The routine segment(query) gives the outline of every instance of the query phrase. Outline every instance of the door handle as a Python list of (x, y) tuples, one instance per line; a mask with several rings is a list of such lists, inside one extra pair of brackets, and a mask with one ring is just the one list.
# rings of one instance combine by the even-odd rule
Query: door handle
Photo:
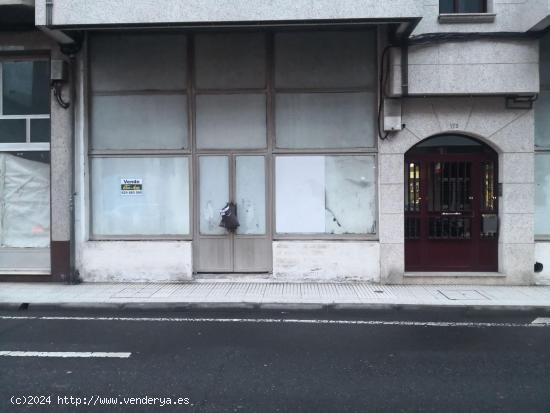
[(460, 212), (442, 212), (441, 215), (444, 216), (460, 216), (463, 214)]

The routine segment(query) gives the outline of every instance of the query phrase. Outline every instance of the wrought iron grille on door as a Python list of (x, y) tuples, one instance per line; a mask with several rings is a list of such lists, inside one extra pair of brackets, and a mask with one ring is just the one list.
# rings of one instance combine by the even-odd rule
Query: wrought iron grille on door
[(497, 260), (498, 234), (498, 200), (496, 191), (497, 163), (496, 155), (486, 146), (478, 144), (463, 154), (443, 150), (412, 150), (407, 154), (405, 162), (405, 232), (406, 271), (496, 271), (498, 266)]

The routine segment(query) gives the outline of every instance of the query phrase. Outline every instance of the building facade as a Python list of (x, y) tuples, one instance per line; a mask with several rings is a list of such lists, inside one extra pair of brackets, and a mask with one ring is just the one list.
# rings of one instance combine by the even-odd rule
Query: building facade
[[(0, 66), (2, 70), (0, 116), (0, 269), (5, 278), (101, 281), (183, 281), (197, 278), (249, 274), (261, 278), (286, 281), (329, 280), (386, 283), (472, 283), (528, 285), (550, 283), (550, 133), (545, 130), (550, 101), (546, 95), (550, 40), (546, 34), (550, 13), (547, 1), (454, 0), (450, 1), (323, 1), (217, 2), (212, 0), (140, 2), (132, 1), (0, 1), (0, 30)], [(227, 205), (240, 224), (235, 230), (221, 226), (221, 210)]]

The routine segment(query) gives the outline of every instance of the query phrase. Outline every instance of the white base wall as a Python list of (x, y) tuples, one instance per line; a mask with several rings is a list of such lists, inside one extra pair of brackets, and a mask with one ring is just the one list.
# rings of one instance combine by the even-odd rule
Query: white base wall
[(535, 283), (538, 285), (550, 285), (550, 242), (537, 242), (535, 248), (535, 257), (536, 261), (542, 263), (544, 267), (542, 273), (535, 273)]
[(81, 244), (80, 261), (79, 269), (81, 278), (85, 281), (92, 282), (168, 282), (192, 280), (192, 243), (187, 241), (91, 241)]
[(274, 241), (273, 246), (273, 278), (280, 280), (304, 281), (308, 280), (333, 281), (359, 280), (369, 282), (380, 282), (380, 250), (379, 243), (366, 241), (359, 242), (337, 241)]

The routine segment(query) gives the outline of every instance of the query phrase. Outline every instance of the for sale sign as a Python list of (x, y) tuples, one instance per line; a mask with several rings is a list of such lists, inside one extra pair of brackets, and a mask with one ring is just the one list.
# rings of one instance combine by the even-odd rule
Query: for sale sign
[(125, 196), (134, 195), (143, 195), (143, 180), (140, 178), (122, 178), (120, 182), (121, 186), (120, 185), (121, 195)]

